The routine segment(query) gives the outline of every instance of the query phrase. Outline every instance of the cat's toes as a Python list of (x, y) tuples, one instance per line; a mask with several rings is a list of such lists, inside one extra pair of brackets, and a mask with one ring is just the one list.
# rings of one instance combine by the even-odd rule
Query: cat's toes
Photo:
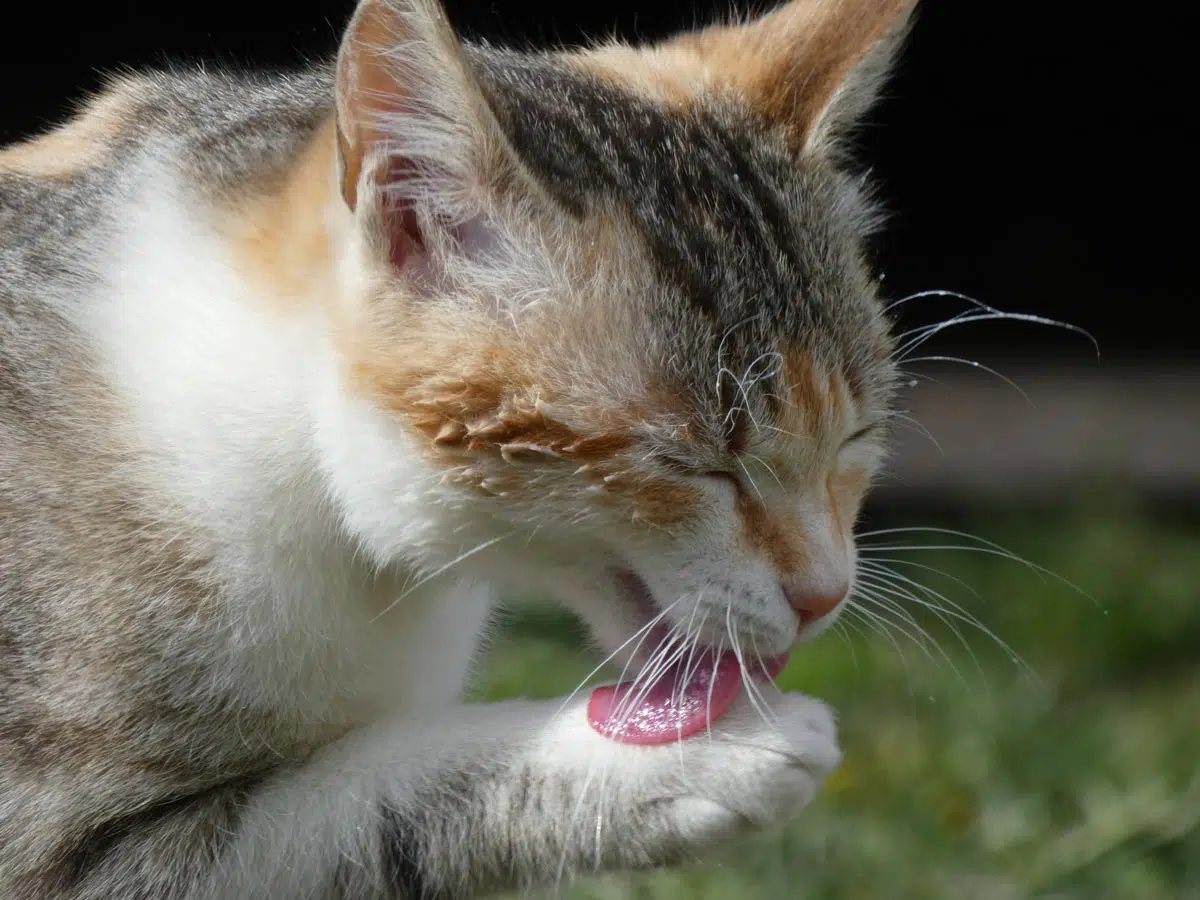
[(685, 742), (677, 767), (678, 783), (683, 795), (676, 798), (671, 812), (681, 833), (700, 843), (749, 828), (775, 826), (791, 820), (811, 801), (824, 778), (840, 761), (833, 716), (824, 703), (798, 693), (780, 696), (765, 714), (743, 699), (712, 730), (711, 736), (700, 735)]

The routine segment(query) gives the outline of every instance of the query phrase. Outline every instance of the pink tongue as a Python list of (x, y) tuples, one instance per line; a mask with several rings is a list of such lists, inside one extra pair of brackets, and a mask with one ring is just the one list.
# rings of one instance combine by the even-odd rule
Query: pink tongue
[[(662, 744), (684, 739), (705, 730), (728, 710), (742, 687), (740, 668), (734, 653), (726, 653), (714, 661), (712, 654), (704, 658), (684, 661), (666, 670), (650, 687), (635, 681), (595, 688), (588, 706), (588, 721), (598, 732), (619, 742), (638, 744)], [(762, 663), (761, 675), (773, 679), (786, 663), (787, 656)]]

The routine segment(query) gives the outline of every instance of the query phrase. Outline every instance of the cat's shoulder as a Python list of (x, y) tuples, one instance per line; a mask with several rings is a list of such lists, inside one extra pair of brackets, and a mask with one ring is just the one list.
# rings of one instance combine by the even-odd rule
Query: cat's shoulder
[(117, 258), (130, 258), (129, 245), (141, 248), (131, 256), (150, 262), (155, 256), (181, 252), (175, 247), (146, 243), (147, 234), (171, 234), (168, 221), (156, 228), (153, 217), (165, 215), (158, 199), (168, 192), (179, 217), (222, 218), (254, 205), (246, 199), (274, 191), (333, 113), (333, 76), (328, 66), (292, 73), (239, 73), (198, 68), (123, 75), (110, 79), (104, 89), (80, 105), (74, 116), (56, 128), (0, 150), (0, 364), (12, 368), (23, 357), (31, 365), (74, 344), (85, 300), (109, 282)]
[(0, 149), (0, 214), (31, 214), (37, 202), (55, 194), (71, 194), (104, 181), (114, 186), (129, 169), (158, 163), (187, 170), (192, 186), (220, 188), (239, 180), (263, 176), (294, 153), (327, 116), (332, 106), (333, 78), (330, 66), (320, 65), (298, 72), (262, 73), (236, 72), (198, 68), (125, 74), (109, 79), (103, 89), (79, 105), (75, 114), (56, 128)]

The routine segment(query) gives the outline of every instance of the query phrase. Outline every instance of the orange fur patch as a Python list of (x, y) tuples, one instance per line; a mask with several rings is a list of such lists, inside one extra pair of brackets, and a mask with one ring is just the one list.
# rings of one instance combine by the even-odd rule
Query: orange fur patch
[(235, 195), (230, 205), (218, 211), (217, 227), (227, 241), (240, 272), (253, 284), (261, 288), (258, 294), (271, 304), (290, 305), (298, 298), (328, 292), (331, 288), (333, 253), (327, 229), (329, 207), (336, 199), (332, 184), (334, 174), (335, 126), (331, 117), (316, 133), (308, 147), (281, 180), (256, 193)]
[(654, 477), (634, 478), (631, 488), (619, 494), (618, 497), (626, 497), (633, 503), (633, 517), (635, 522), (640, 522), (659, 528), (669, 528), (683, 523), (694, 517), (703, 497), (702, 492), (693, 486)]
[(774, 516), (760, 503), (743, 492), (739, 491), (737, 502), (737, 512), (742, 525), (743, 538), (749, 549), (764, 556), (781, 574), (799, 571), (807, 562), (803, 524), (799, 519), (789, 515)]
[(426, 455), (443, 469), (448, 480), (493, 496), (529, 495), (540, 490), (546, 478), (578, 480), (581, 488), (590, 487), (590, 500), (624, 507), (635, 522), (661, 528), (682, 523), (694, 514), (704, 495), (698, 489), (648, 471), (637, 458), (635, 428), (647, 412), (634, 402), (620, 410), (590, 411), (584, 404), (573, 404), (573, 418), (587, 423), (571, 426), (554, 417), (551, 406), (565, 389), (554, 390), (535, 374), (528, 349), (516, 346), (502, 331), (474, 340), (442, 330), (435, 334), (414, 325), (407, 340), (389, 347), (374, 341), (361, 348), (351, 368), (353, 384), (403, 421), (426, 442)]
[(639, 47), (614, 43), (587, 51), (573, 58), (573, 62), (592, 75), (646, 99), (678, 106), (690, 104), (698, 94), (712, 85), (706, 71), (693, 50), (683, 46)]
[(135, 79), (116, 81), (102, 94), (93, 99), (71, 120), (50, 132), (0, 150), (0, 174), (6, 171), (39, 178), (66, 178), (102, 164), (111, 152), (114, 143), (131, 124), (140, 101), (140, 86)]
[(868, 487), (868, 480), (865, 473), (856, 467), (829, 476), (826, 481), (828, 499), (839, 533), (848, 538)]
[(787, 390), (786, 401), (780, 414), (782, 428), (789, 432), (840, 439), (847, 422), (854, 417), (852, 394), (844, 376), (836, 370), (824, 370), (814, 362), (810, 353), (799, 346), (781, 347), (783, 361), (782, 374)]
[(715, 27), (674, 39), (671, 44), (692, 51), (695, 66), (708, 71), (711, 77), (741, 93), (764, 118), (782, 130), (795, 151), (803, 149), (807, 136), (849, 74), (878, 41), (884, 38), (916, 0), (794, 0), (748, 25)]
[(780, 353), (783, 359), (782, 374), (787, 390), (786, 401), (795, 423), (810, 428), (823, 416), (826, 406), (826, 396), (818, 382), (818, 375), (810, 352), (800, 346), (782, 347)]

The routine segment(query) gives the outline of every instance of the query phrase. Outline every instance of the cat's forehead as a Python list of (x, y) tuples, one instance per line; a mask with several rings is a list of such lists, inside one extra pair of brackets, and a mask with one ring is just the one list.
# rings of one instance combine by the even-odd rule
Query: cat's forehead
[(647, 327), (667, 328), (673, 341), (688, 343), (684, 362), (696, 379), (712, 379), (719, 364), (739, 373), (766, 353), (777, 352), (837, 361), (852, 381), (862, 380), (878, 362), (886, 335), (858, 247), (868, 214), (850, 180), (819, 160), (798, 160), (781, 137), (732, 96), (702, 91), (686, 97), (651, 97), (589, 66), (578, 57), (472, 48), (471, 60), (521, 161), (560, 204), (576, 216), (612, 215), (632, 224), (644, 243), (657, 290), (644, 309)]
[[(703, 316), (736, 343), (764, 332), (799, 340), (818, 330), (828, 338), (853, 337), (856, 304), (845, 281), (857, 262), (857, 239), (870, 216), (848, 180), (828, 166), (800, 162), (789, 154), (782, 139), (730, 98), (699, 93), (687, 103), (667, 103), (642, 96), (566, 57), (474, 48), (472, 58), (520, 158), (563, 206), (580, 217), (599, 211), (626, 215), (643, 235), (660, 279), (676, 288), (688, 311)], [(743, 328), (749, 318), (759, 323), (758, 328)]]

